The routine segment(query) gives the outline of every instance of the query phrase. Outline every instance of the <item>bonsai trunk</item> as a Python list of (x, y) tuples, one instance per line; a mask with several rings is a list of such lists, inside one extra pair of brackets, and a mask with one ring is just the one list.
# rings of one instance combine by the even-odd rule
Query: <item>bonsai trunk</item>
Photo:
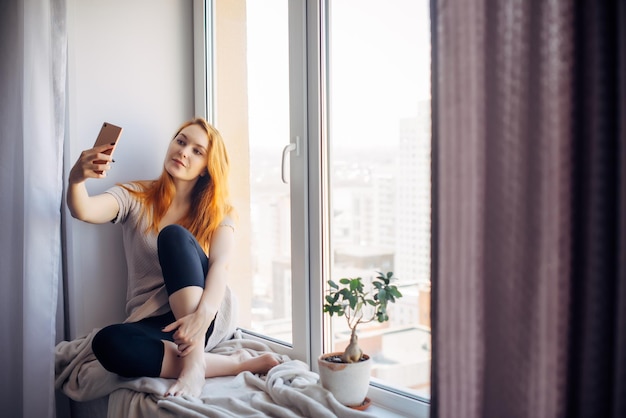
[(358, 344), (358, 337), (356, 333), (356, 325), (351, 331), (351, 336), (349, 344), (342, 355), (342, 361), (346, 363), (354, 363), (360, 361), (362, 355), (362, 351)]

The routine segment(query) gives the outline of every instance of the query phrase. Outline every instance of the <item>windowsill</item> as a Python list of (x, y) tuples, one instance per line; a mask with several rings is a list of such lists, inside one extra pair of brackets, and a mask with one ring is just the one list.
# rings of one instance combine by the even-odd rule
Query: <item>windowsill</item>
[(378, 405), (372, 404), (365, 412), (369, 413), (378, 417), (387, 418), (405, 418), (406, 416), (382, 407)]
[[(388, 390), (383, 389), (374, 385), (370, 385), (367, 396), (372, 400), (372, 405), (365, 411), (378, 417), (391, 418), (403, 418), (409, 416), (417, 418), (428, 418), (430, 411), (430, 404), (428, 399), (416, 399), (401, 395)], [(378, 379), (372, 378), (373, 382)]]
[[(371, 384), (367, 396), (372, 399), (372, 403), (364, 412), (368, 413), (377, 417), (388, 418), (404, 418), (408, 416), (419, 418), (427, 418), (429, 415), (429, 405), (428, 400), (424, 399), (420, 401), (401, 396), (372, 385)], [(245, 338), (261, 342), (269, 345), (272, 350), (281, 354), (288, 354), (284, 349), (284, 345), (280, 343), (268, 340), (267, 338), (253, 333), (243, 328), (239, 328)], [(394, 406), (398, 409), (396, 410), (388, 408), (389, 405)], [(430, 393), (424, 395), (429, 397)], [(314, 371), (312, 367), (310, 370)]]

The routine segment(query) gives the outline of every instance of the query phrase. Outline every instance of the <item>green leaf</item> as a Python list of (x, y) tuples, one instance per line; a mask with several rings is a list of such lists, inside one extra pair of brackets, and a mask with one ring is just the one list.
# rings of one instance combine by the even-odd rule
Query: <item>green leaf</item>
[(331, 317), (336, 313), (338, 313), (338, 316), (342, 316), (342, 312), (340, 310), (336, 309), (340, 307), (325, 305), (324, 308), (324, 312), (328, 312)]
[(351, 295), (350, 295), (349, 300), (349, 304), (351, 308), (351, 309), (355, 309), (357, 302), (357, 298), (355, 296)]
[[(340, 278), (337, 283), (332, 280), (328, 280), (329, 289), (327, 294), (324, 299), (323, 311), (328, 313), (332, 316), (335, 314), (346, 317), (349, 326), (354, 327), (358, 326), (358, 320), (355, 324), (351, 319), (360, 318), (364, 313), (363, 320), (366, 322), (375, 319), (382, 323), (390, 319), (387, 313), (387, 306), (389, 302), (393, 303), (398, 298), (402, 297), (402, 295), (395, 285), (390, 285), (390, 281), (394, 279), (392, 272), (383, 273), (378, 271), (378, 276), (371, 280), (372, 293), (366, 290), (362, 277), (350, 278)], [(368, 308), (367, 312), (362, 312), (366, 307), (373, 307), (373, 313)]]

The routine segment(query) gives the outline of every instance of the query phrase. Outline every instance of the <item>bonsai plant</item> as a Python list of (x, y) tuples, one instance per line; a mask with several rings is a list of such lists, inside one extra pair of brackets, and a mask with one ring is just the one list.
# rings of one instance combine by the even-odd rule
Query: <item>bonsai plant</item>
[[(371, 281), (371, 293), (361, 277), (340, 279), (338, 284), (332, 280), (328, 281), (329, 289), (324, 301), (323, 310), (331, 316), (337, 315), (345, 317), (350, 331), (350, 342), (343, 352), (324, 354), (318, 360), (322, 385), (333, 393), (340, 402), (349, 406), (357, 407), (364, 402), (369, 384), (369, 380), (371, 365), (368, 355), (363, 353), (358, 343), (357, 327), (362, 324), (377, 321), (381, 323), (389, 320), (387, 309), (389, 303), (395, 303), (397, 299), (402, 297), (401, 292), (391, 282), (396, 279), (391, 271), (386, 273), (378, 272), (378, 276)], [(343, 377), (344, 381), (339, 381)]]

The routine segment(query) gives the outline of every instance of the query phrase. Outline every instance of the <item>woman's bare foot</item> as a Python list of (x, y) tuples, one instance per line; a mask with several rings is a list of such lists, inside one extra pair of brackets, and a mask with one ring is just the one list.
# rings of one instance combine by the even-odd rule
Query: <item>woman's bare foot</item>
[(252, 357), (248, 359), (243, 361), (240, 365), (241, 371), (249, 371), (255, 374), (265, 374), (272, 368), (280, 363), (272, 353), (267, 353), (257, 357)]
[(166, 391), (165, 396), (179, 396), (186, 395), (196, 397), (200, 397), (206, 378), (225, 376), (234, 376), (245, 370), (255, 374), (265, 374), (280, 362), (274, 354), (268, 353), (254, 357), (250, 353), (243, 351), (230, 355), (223, 355), (203, 352), (201, 347), (184, 357), (177, 357), (178, 351), (174, 343), (165, 342), (166, 353), (160, 376), (166, 378), (177, 378), (176, 382)]
[(194, 397), (198, 397), (201, 395), (202, 389), (205, 383), (205, 366), (203, 353), (200, 346), (199, 356), (198, 353), (191, 353), (182, 359), (183, 364), (181, 372), (175, 383), (171, 386), (165, 394), (165, 396), (179, 396), (186, 395)]

